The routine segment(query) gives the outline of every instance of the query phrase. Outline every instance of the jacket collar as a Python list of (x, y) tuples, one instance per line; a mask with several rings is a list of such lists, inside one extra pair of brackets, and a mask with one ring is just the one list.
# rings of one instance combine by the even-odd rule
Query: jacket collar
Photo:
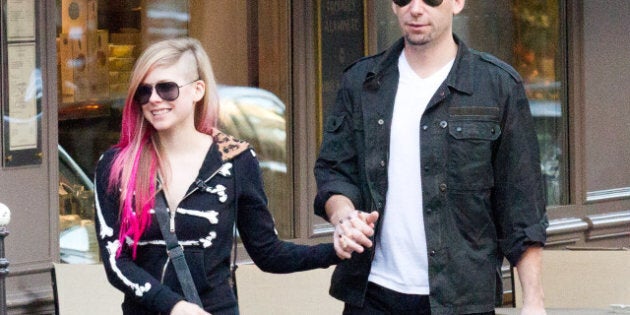
[[(215, 128), (212, 128), (211, 135), (213, 139), (213, 144), (208, 151), (205, 157), (199, 172), (200, 178), (197, 179), (205, 182), (211, 178), (224, 167), (226, 163), (233, 159), (237, 156), (247, 151), (252, 147), (247, 142), (226, 134)], [(186, 195), (187, 196), (197, 189), (199, 184), (195, 184), (198, 186), (193, 185), (189, 190)], [(160, 175), (158, 174), (157, 179), (158, 183), (158, 187), (162, 187), (162, 180)]]
[(245, 141), (237, 139), (234, 137), (226, 134), (215, 128), (212, 128), (212, 135), (214, 143), (216, 143), (220, 156), (222, 163), (230, 160), (249, 149), (250, 145)]
[[(468, 94), (472, 94), (473, 90), (472, 85), (473, 81), (471, 77), (473, 63), (472, 62), (473, 55), (468, 47), (457, 35), (453, 34), (453, 38), (458, 46), (457, 54), (451, 71), (445, 81), (446, 85), (461, 92)], [(364, 86), (371, 89), (376, 89), (380, 88), (382, 78), (388, 69), (397, 68), (397, 61), (404, 48), (404, 39), (402, 37), (382, 53), (382, 57), (366, 75), (364, 82)]]
[(474, 72), (472, 71), (473, 63), (473, 55), (468, 47), (457, 35), (453, 34), (454, 39), (458, 47), (457, 54), (452, 69), (446, 79), (445, 82), (448, 86), (461, 92), (469, 95), (473, 94), (473, 84), (474, 78), (470, 75)]
[(371, 90), (378, 90), (381, 84), (381, 80), (386, 70), (394, 68), (394, 70), (397, 66), (397, 61), (404, 47), (404, 40), (402, 37), (398, 40), (385, 51), (382, 54), (383, 57), (379, 59), (379, 62), (375, 64), (371, 70), (367, 72), (366, 77), (364, 81), (364, 86)]
[(226, 134), (213, 127), (211, 135), (213, 138), (213, 144), (207, 154), (199, 172), (201, 179), (205, 181), (215, 173), (223, 168), (229, 162), (239, 155), (248, 151), (251, 147), (246, 141), (239, 140), (232, 136)]

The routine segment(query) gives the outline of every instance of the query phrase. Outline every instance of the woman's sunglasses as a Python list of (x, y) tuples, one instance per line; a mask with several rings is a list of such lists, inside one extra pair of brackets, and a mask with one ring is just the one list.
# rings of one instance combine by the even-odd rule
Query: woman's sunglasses
[[(436, 7), (442, 4), (443, 0), (423, 0), (426, 4), (432, 7)], [(393, 0), (394, 3), (400, 7), (403, 7), (407, 5), (412, 1), (410, 0)]]
[(173, 101), (177, 99), (179, 95), (179, 90), (180, 88), (200, 80), (198, 79), (179, 86), (176, 82), (162, 82), (158, 83), (153, 86), (148, 84), (143, 84), (139, 85), (135, 93), (133, 98), (136, 103), (140, 105), (143, 105), (149, 102), (154, 87), (156, 92), (164, 101)]

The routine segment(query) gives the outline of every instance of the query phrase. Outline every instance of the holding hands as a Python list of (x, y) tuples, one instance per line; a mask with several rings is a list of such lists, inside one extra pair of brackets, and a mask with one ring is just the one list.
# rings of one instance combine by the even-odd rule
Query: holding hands
[(370, 238), (374, 233), (375, 222), (377, 221), (379, 214), (375, 211), (368, 213), (356, 210), (349, 199), (340, 195), (334, 195), (326, 202), (326, 209), (331, 222), (335, 228), (333, 236), (334, 247), (338, 257), (342, 259), (350, 259), (353, 252), (363, 253), (364, 247), (371, 248), (373, 244)]

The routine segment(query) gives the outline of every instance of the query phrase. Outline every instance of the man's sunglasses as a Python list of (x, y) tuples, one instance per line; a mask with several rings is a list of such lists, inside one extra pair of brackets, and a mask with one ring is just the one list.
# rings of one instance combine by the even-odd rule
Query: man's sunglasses
[[(425, 4), (426, 4), (432, 7), (436, 7), (442, 4), (443, 0), (423, 0)], [(394, 3), (400, 7), (403, 7), (407, 5), (412, 1), (410, 0), (393, 0)]]
[(162, 82), (158, 83), (153, 86), (148, 84), (143, 84), (139, 85), (135, 93), (133, 98), (136, 103), (140, 105), (143, 105), (149, 102), (154, 87), (156, 92), (164, 101), (173, 101), (177, 99), (179, 95), (179, 90), (180, 88), (200, 80), (198, 79), (179, 86), (176, 82)]

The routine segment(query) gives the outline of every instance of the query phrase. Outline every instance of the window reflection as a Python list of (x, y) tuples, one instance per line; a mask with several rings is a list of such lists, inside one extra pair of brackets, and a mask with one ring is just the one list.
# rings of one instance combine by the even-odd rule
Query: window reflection
[(269, 207), (274, 216), (277, 230), (282, 238), (292, 238), (292, 231), (293, 213), (290, 206), (290, 189), (287, 171), (286, 134), (286, 106), (277, 96), (270, 92), (259, 88), (227, 86), (219, 86), (218, 90), (221, 103), (220, 129), (240, 139), (246, 139), (255, 150), (262, 172), (265, 191), (269, 200)]
[(563, 167), (564, 137), (563, 113), (562, 106), (563, 99), (562, 95), (564, 80), (562, 72), (564, 61), (564, 57), (561, 46), (559, 5), (558, 0), (534, 1), (517, 0), (513, 4), (513, 11), (515, 29), (514, 34), (515, 41), (514, 50), (514, 66), (524, 78), (526, 90), (537, 129), (541, 152), (541, 169), (546, 182), (547, 202), (552, 205), (567, 203), (566, 195), (561, 186), (566, 186), (566, 179)]
[[(58, 52), (58, 81), (59, 179), (60, 248), (62, 263), (91, 263), (98, 260), (93, 220), (94, 214), (92, 179), (97, 160), (104, 151), (118, 141), (123, 107), (133, 66), (141, 51), (150, 43), (167, 38), (186, 36), (190, 33), (207, 35), (208, 30), (229, 32), (230, 28), (222, 29), (208, 27), (208, 23), (191, 23), (189, 1), (145, 0), (111, 1), (105, 0), (60, 0), (58, 4), (57, 46)], [(284, 238), (293, 237), (293, 213), (291, 207), (291, 187), (287, 174), (286, 133), (286, 113), (284, 103), (273, 94), (262, 89), (249, 87), (219, 86), (223, 118), (220, 127), (227, 133), (250, 142), (255, 149), (261, 165), (265, 187), (280, 236)], [(210, 19), (219, 4), (224, 14), (237, 9), (227, 6), (229, 2), (212, 4), (204, 2), (203, 12), (196, 12), (197, 18)], [(196, 24), (204, 25), (203, 29), (191, 29)], [(211, 44), (221, 46), (220, 41)], [(247, 21), (239, 21), (245, 26)]]

